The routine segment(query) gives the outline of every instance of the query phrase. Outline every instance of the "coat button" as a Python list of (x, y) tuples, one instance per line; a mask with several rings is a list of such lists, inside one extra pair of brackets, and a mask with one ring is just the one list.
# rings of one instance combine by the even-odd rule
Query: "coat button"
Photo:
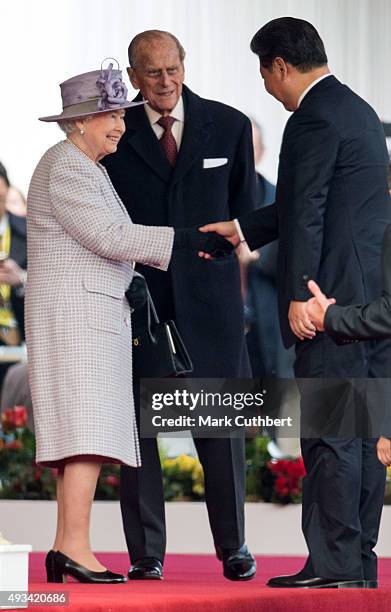
[(303, 274), (302, 277), (302, 288), (308, 289), (307, 288), (307, 284), (309, 280), (309, 275), (307, 274)]

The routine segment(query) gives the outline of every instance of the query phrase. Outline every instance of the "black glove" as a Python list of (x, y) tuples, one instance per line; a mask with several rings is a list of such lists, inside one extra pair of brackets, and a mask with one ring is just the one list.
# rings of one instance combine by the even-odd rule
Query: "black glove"
[(142, 308), (145, 304), (147, 300), (147, 285), (144, 277), (140, 275), (134, 276), (127, 291), (125, 295), (128, 301), (130, 307), (134, 310)]
[(198, 230), (198, 228), (191, 228), (185, 229), (181, 228), (175, 230), (173, 250), (184, 249), (205, 252), (216, 258), (223, 257), (230, 254), (234, 248), (232, 244), (224, 238), (214, 232), (208, 233), (203, 233)]

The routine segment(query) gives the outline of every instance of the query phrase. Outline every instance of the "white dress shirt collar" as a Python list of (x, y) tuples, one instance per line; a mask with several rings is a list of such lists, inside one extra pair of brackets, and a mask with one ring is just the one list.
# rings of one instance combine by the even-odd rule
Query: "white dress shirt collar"
[[(169, 114), (178, 121), (184, 122), (184, 105), (182, 95), (178, 101), (176, 105), (173, 109)], [(151, 108), (147, 102), (144, 107), (148, 118), (152, 126), (153, 125), (158, 122), (162, 115), (158, 112)]]
[(297, 107), (298, 109), (302, 101), (309, 91), (317, 84), (324, 79), (330, 76), (332, 76), (331, 73), (328, 73), (323, 75), (311, 82), (309, 86), (304, 90), (300, 96), (298, 102)]

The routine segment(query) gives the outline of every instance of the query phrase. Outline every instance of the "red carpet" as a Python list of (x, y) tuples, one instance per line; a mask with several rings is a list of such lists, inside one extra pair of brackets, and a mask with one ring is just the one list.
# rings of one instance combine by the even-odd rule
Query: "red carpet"
[[(68, 591), (70, 597), (69, 606), (63, 608), (55, 606), (34, 606), (35, 612), (112, 612), (123, 612), (139, 610), (145, 612), (189, 612), (193, 611), (246, 612), (343, 612), (351, 610), (355, 612), (385, 612), (391, 609), (391, 559), (380, 560), (380, 588), (376, 590), (343, 589), (339, 590), (300, 590), (270, 589), (265, 586), (267, 579), (276, 574), (293, 573), (302, 567), (303, 559), (282, 557), (258, 557), (258, 574), (254, 580), (244, 583), (235, 583), (224, 579), (221, 573), (221, 565), (213, 556), (201, 555), (168, 555), (165, 565), (165, 580), (154, 582), (129, 582), (123, 585), (92, 586), (71, 582), (64, 585), (50, 585), (46, 583), (44, 571), (44, 554), (35, 553), (30, 556), (30, 592), (55, 591)], [(126, 554), (107, 553), (98, 555), (99, 559), (112, 570), (125, 573), (128, 567), (128, 559)]]

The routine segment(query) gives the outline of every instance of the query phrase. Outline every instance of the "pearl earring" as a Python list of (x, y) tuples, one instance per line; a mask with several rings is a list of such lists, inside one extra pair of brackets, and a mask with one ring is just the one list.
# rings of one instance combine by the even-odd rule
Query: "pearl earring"
[(85, 131), (84, 129), (80, 129), (80, 135), (84, 135)]

